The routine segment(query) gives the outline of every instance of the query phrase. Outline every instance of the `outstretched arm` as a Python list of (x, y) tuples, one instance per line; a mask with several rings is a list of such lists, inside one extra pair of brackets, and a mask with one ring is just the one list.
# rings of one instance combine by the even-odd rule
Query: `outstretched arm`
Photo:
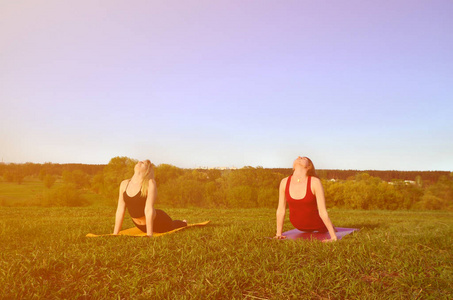
[(123, 198), (123, 193), (128, 180), (124, 180), (120, 185), (118, 202), (117, 211), (116, 209), (115, 225), (113, 234), (116, 235), (120, 232), (124, 218), (126, 207), (126, 205)]
[(327, 228), (330, 235), (330, 240), (325, 240), (328, 241), (336, 241), (337, 239), (335, 232), (335, 230), (329, 217), (327, 211), (325, 201), (325, 196), (323, 187), (320, 179), (315, 177), (312, 177), (312, 185), (314, 189), (314, 193), (316, 197), (318, 210), (320, 218), (321, 218)]
[(154, 179), (150, 179), (149, 181), (148, 190), (148, 194), (145, 206), (145, 215), (147, 232), (147, 236), (152, 236), (153, 234), (153, 223), (156, 213), (154, 208), (154, 204), (157, 197), (157, 187), (156, 183)]
[(277, 210), (276, 215), (277, 227), (276, 234), (275, 238), (280, 239), (285, 238), (287, 237), (282, 236), (283, 225), (284, 223), (286, 211), (286, 206), (285, 189), (288, 178), (283, 178), (280, 184), (279, 191), (279, 201)]

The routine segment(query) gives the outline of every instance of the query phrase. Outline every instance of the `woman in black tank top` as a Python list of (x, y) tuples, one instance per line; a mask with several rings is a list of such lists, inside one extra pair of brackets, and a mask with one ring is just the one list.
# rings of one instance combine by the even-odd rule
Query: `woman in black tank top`
[(121, 229), (126, 209), (126, 207), (129, 212), (135, 225), (149, 236), (152, 236), (153, 232), (166, 232), (178, 228), (187, 226), (187, 221), (173, 220), (166, 213), (161, 210), (153, 208), (157, 195), (157, 187), (154, 178), (153, 166), (149, 160), (137, 162), (134, 168), (134, 174), (131, 179), (124, 180), (120, 186), (120, 190), (117, 211), (116, 210), (115, 226), (113, 234), (118, 234)]

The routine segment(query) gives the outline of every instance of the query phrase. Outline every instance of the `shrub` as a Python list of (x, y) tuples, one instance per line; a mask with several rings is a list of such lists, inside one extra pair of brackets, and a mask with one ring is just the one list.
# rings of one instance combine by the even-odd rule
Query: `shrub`
[(74, 184), (77, 188), (81, 188), (88, 187), (90, 183), (89, 176), (89, 175), (84, 172), (80, 170), (75, 170), (71, 172), (69, 171), (63, 171), (62, 176), (64, 181), (68, 183)]
[(9, 182), (13, 182), (14, 180), (14, 174), (12, 172), (8, 171), (6, 171), (5, 173), (4, 171), (3, 177), (5, 181)]
[(77, 189), (75, 185), (71, 184), (65, 184), (60, 186), (55, 189), (45, 193), (43, 199), (42, 206), (71, 206), (69, 207), (84, 206), (88, 204), (85, 198), (82, 197), (81, 192)]
[(265, 207), (276, 208), (278, 205), (279, 197), (279, 193), (277, 188), (266, 187), (268, 188), (263, 188), (259, 189), (257, 197), (257, 203), (258, 207)]
[(256, 191), (249, 186), (242, 185), (240, 186), (236, 186), (229, 189), (227, 193), (227, 203), (229, 207), (234, 208), (247, 208), (256, 207)]
[(56, 180), (56, 177), (52, 175), (48, 174), (44, 176), (43, 181), (45, 187), (49, 189), (53, 186)]
[(109, 164), (105, 167), (100, 178), (96, 175), (97, 184), (99, 189), (101, 193), (105, 198), (110, 199), (112, 205), (116, 205), (118, 200), (119, 188), (121, 182), (127, 178), (131, 178), (134, 172), (134, 167), (138, 160), (134, 160), (127, 157), (115, 157), (110, 160)]

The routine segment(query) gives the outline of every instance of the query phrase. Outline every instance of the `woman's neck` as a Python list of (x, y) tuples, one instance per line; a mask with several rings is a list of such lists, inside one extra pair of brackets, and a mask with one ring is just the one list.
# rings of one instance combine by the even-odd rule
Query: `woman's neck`
[(307, 178), (307, 170), (299, 167), (296, 167), (296, 168), (293, 173), (293, 177), (297, 178), (299, 180), (303, 180)]
[(144, 176), (143, 178), (143, 175), (136, 173), (135, 172), (131, 179), (131, 181), (135, 183), (139, 183), (141, 184), (143, 180)]

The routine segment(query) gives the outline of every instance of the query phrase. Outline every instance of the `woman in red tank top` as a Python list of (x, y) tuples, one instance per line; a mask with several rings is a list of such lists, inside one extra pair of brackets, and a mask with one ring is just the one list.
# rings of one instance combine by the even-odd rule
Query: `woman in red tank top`
[(282, 234), (283, 225), (286, 212), (286, 203), (288, 203), (290, 215), (290, 221), (294, 227), (302, 231), (308, 231), (329, 232), (331, 239), (325, 241), (333, 241), (337, 240), (335, 230), (329, 217), (326, 208), (324, 191), (320, 179), (317, 177), (313, 163), (306, 157), (299, 157), (294, 161), (293, 168), (294, 170), (293, 175), (283, 179), (280, 184), (279, 193), (279, 203), (277, 211), (277, 232), (275, 238), (280, 239), (285, 238)]

